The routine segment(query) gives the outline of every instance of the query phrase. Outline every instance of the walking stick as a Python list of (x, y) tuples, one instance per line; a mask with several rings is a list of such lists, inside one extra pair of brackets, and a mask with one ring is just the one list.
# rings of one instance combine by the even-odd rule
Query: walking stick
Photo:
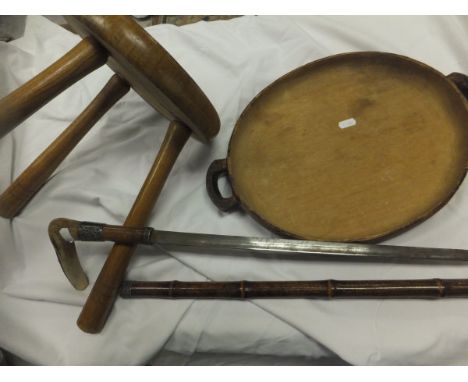
[(430, 299), (460, 297), (468, 297), (468, 279), (437, 279), (403, 280), (329, 280), (316, 281), (260, 281), (214, 282), (149, 281), (125, 281), (120, 290), (121, 297), (128, 298), (139, 298), (143, 297), (181, 299), (243, 299), (266, 298), (332, 299), (336, 298), (345, 299), (355, 298), (396, 299)]
[[(78, 259), (74, 241), (111, 241), (130, 246), (138, 244), (154, 245), (169, 249), (216, 251), (233, 251), (239, 253), (285, 255), (303, 255), (310, 259), (356, 260), (414, 262), (437, 262), (442, 263), (468, 261), (468, 251), (457, 249), (411, 247), (365, 244), (316, 242), (312, 241), (269, 238), (259, 238), (160, 231), (150, 227), (136, 228), (89, 222), (82, 222), (58, 217), (49, 223), (49, 235), (65, 274), (75, 288), (81, 279), (86, 278)], [(150, 281), (123, 281), (120, 288), (120, 296), (126, 298), (150, 297), (155, 298), (180, 298), (197, 299), (202, 298), (225, 299), (274, 298), (306, 298), (311, 299), (330, 298), (427, 298), (468, 297), (468, 279), (427, 279), (425, 280), (331, 280), (309, 281), (260, 281), (214, 282)], [(72, 239), (65, 238), (61, 233), (64, 228)]]
[[(392, 261), (406, 263), (423, 263), (427, 262), (443, 264), (468, 261), (468, 250), (458, 249), (413, 247), (352, 243), (319, 242), (315, 241), (273, 238), (248, 237), (176, 232), (156, 230), (150, 227), (136, 228), (90, 222), (83, 222), (62, 218), (58, 218), (51, 221), (49, 225), (49, 237), (54, 247), (60, 264), (67, 278), (76, 289), (84, 289), (88, 283), (86, 275), (80, 264), (74, 241), (110, 241), (130, 245), (140, 244), (151, 245), (171, 250), (200, 251), (218, 254), (225, 252), (238, 255), (247, 255), (278, 256), (308, 260), (376, 261)], [(61, 234), (64, 230), (68, 231), (67, 237)]]

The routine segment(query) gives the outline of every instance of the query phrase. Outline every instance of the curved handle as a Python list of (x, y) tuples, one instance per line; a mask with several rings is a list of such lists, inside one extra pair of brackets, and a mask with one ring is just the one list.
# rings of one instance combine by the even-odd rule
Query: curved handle
[(212, 162), (207, 171), (206, 182), (206, 186), (208, 194), (212, 202), (222, 211), (226, 212), (230, 211), (235, 208), (239, 205), (238, 201), (234, 195), (226, 198), (222, 196), (218, 186), (218, 181), (221, 175), (227, 174), (227, 159), (220, 159)]
[(468, 101), (468, 76), (461, 73), (460, 73), (455, 72), (448, 75), (447, 78), (453, 82), (462, 93)]
[(103, 65), (107, 59), (107, 54), (95, 41), (90, 38), (86, 38), (79, 43), (67, 53), (46, 69), (11, 93), (0, 99), (0, 138), (1, 138), (60, 93), (79, 80)]

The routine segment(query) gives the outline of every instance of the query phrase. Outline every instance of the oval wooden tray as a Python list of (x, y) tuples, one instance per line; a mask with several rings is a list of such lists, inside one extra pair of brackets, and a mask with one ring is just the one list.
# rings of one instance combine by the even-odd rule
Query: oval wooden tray
[[(462, 93), (468, 83), (465, 76), (455, 73), (447, 77), (428, 66), (412, 59), (394, 54), (373, 52), (360, 52), (333, 56), (310, 63), (283, 76), (263, 90), (245, 109), (236, 124), (229, 145), (227, 159), (213, 162), (207, 174), (207, 188), (212, 201), (224, 212), (240, 205), (264, 225), (276, 232), (288, 236), (313, 240), (340, 241), (369, 241), (392, 234), (427, 218), (447, 202), (464, 178), (468, 160), (468, 103)], [(233, 193), (232, 197), (222, 198), (217, 185), (218, 176), (227, 174)]]

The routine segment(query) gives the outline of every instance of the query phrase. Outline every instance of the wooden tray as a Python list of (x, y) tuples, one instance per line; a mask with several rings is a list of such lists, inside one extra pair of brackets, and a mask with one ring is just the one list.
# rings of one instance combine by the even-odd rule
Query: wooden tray
[[(333, 56), (310, 63), (283, 76), (263, 90), (246, 108), (237, 122), (230, 140), (227, 159), (214, 161), (207, 172), (207, 189), (212, 200), (221, 210), (228, 211), (240, 205), (265, 226), (280, 234), (304, 239), (334, 241), (369, 241), (393, 234), (430, 216), (447, 202), (463, 180), (468, 162), (468, 103), (462, 92), (468, 97), (467, 78), (459, 73), (446, 76), (424, 64), (409, 58), (389, 53), (361, 52)], [(222, 197), (217, 186), (219, 176), (226, 174), (233, 191), (232, 197)]]

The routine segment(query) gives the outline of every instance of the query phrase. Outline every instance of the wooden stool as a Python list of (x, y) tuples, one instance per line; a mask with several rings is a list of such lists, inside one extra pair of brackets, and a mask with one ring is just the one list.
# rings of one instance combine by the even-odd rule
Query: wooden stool
[[(56, 168), (96, 122), (132, 87), (152, 106), (171, 121), (161, 148), (124, 224), (133, 227), (144, 226), (174, 163), (192, 131), (205, 143), (219, 132), (219, 118), (213, 106), (198, 86), (173, 57), (129, 16), (69, 16), (66, 21), (84, 38), (81, 42), (56, 62), (15, 91), (0, 100), (0, 137), (2, 137), (61, 92), (106, 62), (116, 73), (91, 103), (76, 119), (10, 186), (0, 197), (0, 216), (11, 218), (16, 216), (46, 181)], [(79, 327), (86, 332), (99, 332), (105, 324), (135, 246), (116, 244), (111, 251), (78, 320)], [(89, 284), (87, 279), (72, 280), (76, 289), (84, 289)]]

